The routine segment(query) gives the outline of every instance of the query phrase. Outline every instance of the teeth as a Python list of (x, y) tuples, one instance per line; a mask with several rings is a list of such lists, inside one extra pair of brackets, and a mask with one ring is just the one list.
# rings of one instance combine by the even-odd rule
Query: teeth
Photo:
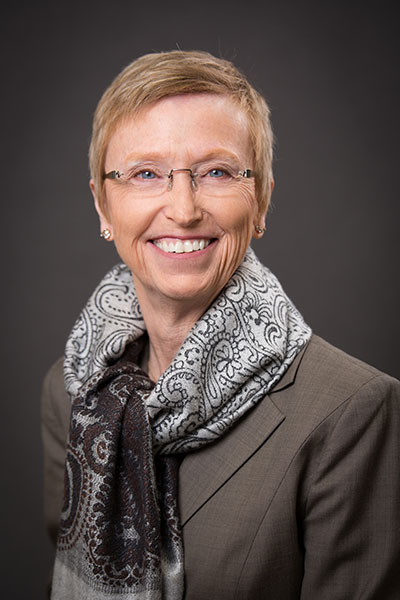
[(170, 253), (190, 253), (195, 251), (202, 250), (207, 247), (210, 243), (210, 239), (197, 239), (193, 240), (176, 240), (175, 242), (171, 241), (161, 240), (157, 240), (153, 242), (156, 246), (165, 252)]

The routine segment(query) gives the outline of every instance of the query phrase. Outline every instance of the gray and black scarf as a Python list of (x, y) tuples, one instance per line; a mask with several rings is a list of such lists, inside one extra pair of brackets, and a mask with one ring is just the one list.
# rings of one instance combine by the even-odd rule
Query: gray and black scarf
[(177, 502), (178, 456), (212, 442), (222, 436), (276, 384), (311, 336), (311, 331), (285, 293), (276, 277), (258, 261), (250, 248), (239, 267), (222, 292), (190, 331), (172, 362), (154, 386), (140, 366), (140, 356), (147, 341), (146, 331), (130, 273), (125, 264), (114, 267), (99, 284), (78, 319), (67, 342), (65, 357), (65, 381), (73, 403), (65, 475), (65, 493), (54, 572), (52, 599), (104, 600), (116, 597), (120, 600), (180, 600), (183, 596), (183, 553)]

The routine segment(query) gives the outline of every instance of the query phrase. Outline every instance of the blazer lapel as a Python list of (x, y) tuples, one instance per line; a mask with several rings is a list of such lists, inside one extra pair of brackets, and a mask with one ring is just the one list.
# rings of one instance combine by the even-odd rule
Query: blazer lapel
[[(185, 456), (180, 468), (179, 483), (179, 497), (181, 521), (182, 527), (251, 456), (273, 433), (285, 418), (268, 395), (236, 424), (233, 429), (216, 442)], [(303, 354), (302, 351), (297, 357), (271, 393), (285, 388), (293, 382)]]
[(180, 470), (180, 506), (181, 522), (183, 526), (202, 506), (242, 465), (264, 442), (283, 421), (284, 417), (267, 396), (226, 435), (216, 442), (200, 450), (187, 455), (183, 461)]

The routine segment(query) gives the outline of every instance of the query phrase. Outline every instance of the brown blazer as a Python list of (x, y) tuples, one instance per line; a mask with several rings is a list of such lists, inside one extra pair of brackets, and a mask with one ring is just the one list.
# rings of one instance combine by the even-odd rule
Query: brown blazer
[[(180, 506), (185, 552), (186, 600), (391, 600), (400, 599), (400, 385), (398, 381), (343, 353), (314, 335), (307, 347), (296, 359), (278, 385), (224, 437), (214, 444), (185, 456), (180, 469)], [(42, 407), (45, 460), (45, 511), (50, 534), (55, 540), (61, 503), (65, 448), (70, 408), (63, 384), (62, 363), (58, 360), (45, 379)]]

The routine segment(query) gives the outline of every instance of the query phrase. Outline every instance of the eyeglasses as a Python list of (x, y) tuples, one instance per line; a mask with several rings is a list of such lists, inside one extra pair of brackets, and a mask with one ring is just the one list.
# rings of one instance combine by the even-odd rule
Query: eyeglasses
[(113, 180), (121, 184), (125, 184), (130, 192), (141, 197), (145, 196), (153, 197), (172, 190), (175, 173), (187, 173), (190, 177), (193, 191), (212, 196), (223, 196), (233, 192), (232, 190), (239, 187), (255, 176), (254, 170), (248, 169), (240, 170), (226, 163), (210, 163), (199, 165), (194, 172), (191, 168), (172, 169), (167, 173), (163, 172), (163, 168), (155, 164), (141, 163), (124, 172), (113, 170), (103, 175), (103, 179)]

